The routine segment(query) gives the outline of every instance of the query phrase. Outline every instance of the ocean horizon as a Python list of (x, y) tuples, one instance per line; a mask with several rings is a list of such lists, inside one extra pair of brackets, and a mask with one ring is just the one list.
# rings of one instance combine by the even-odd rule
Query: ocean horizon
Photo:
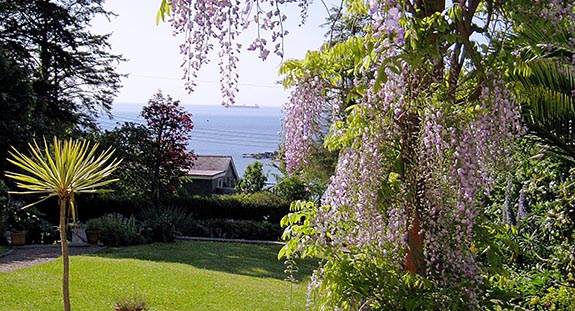
[[(281, 142), (282, 116), (282, 108), (275, 106), (238, 106), (230, 108), (226, 108), (220, 105), (183, 105), (184, 109), (192, 114), (192, 119), (194, 127), (191, 132), (191, 139), (188, 143), (188, 148), (198, 155), (209, 155), (232, 156), (237, 171), (240, 177), (243, 177), (246, 167), (253, 162), (258, 161), (264, 164), (264, 171), (268, 176), (268, 182), (275, 183), (274, 174), (279, 174), (278, 170), (272, 167), (272, 161), (268, 159), (257, 159), (245, 157), (242, 155), (263, 153), (276, 151)], [(112, 110), (113, 119), (102, 117), (98, 119), (99, 126), (105, 130), (110, 130), (124, 122), (132, 122), (144, 124), (145, 120), (140, 115), (142, 107), (146, 104), (132, 103), (115, 104)]]

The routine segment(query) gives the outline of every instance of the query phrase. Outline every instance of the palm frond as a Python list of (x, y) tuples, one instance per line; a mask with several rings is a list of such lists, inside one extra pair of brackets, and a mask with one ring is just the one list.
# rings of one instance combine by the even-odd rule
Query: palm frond
[(570, 162), (575, 164), (575, 93), (575, 66), (572, 61), (575, 54), (575, 48), (571, 41), (571, 34), (568, 28), (551, 24), (548, 20), (535, 19), (522, 22), (517, 32), (507, 36), (506, 48), (513, 51), (513, 66), (506, 73), (508, 78), (516, 87), (518, 99), (522, 102), (523, 115), (530, 133), (538, 137), (538, 142), (548, 146), (547, 149)]

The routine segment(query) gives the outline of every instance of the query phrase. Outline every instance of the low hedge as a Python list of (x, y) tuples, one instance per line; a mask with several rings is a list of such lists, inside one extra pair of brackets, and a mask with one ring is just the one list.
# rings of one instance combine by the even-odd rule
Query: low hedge
[[(200, 196), (174, 198), (167, 206), (177, 206), (192, 214), (193, 219), (234, 219), (238, 220), (267, 221), (277, 224), (289, 211), (290, 202), (268, 191), (264, 191), (252, 194), (216, 195), (204, 197)], [(79, 220), (84, 222), (89, 219), (96, 218), (112, 213), (120, 214), (126, 217), (135, 216), (142, 210), (151, 206), (150, 202), (134, 199), (117, 198), (112, 195), (77, 195), (76, 200)], [(47, 200), (36, 207), (46, 215), (46, 219), (53, 223), (58, 223), (58, 206), (56, 200)]]
[[(89, 219), (101, 217), (108, 214), (116, 213), (127, 217), (136, 215), (142, 208), (149, 205), (147, 202), (135, 199), (121, 199), (108, 194), (101, 195), (93, 194), (81, 194), (75, 196), (75, 204), (77, 207), (77, 216), (79, 221), (84, 222)], [(56, 225), (59, 221), (59, 211), (57, 198), (51, 198), (36, 205), (37, 209), (46, 215), (43, 218)]]
[(252, 240), (257, 240), (276, 241), (280, 239), (282, 231), (279, 225), (264, 221), (260, 222), (248, 220), (216, 219), (212, 219), (208, 220), (194, 220), (189, 228), (186, 232), (182, 233), (187, 236), (213, 238), (239, 239)]
[(174, 205), (182, 207), (192, 213), (194, 219), (206, 220), (209, 219), (226, 219), (260, 221), (267, 221), (273, 223), (279, 223), (282, 217), (289, 213), (290, 202), (289, 202), (270, 192), (264, 191), (252, 194), (221, 195), (205, 197), (196, 196), (189, 198), (182, 198), (175, 200)]

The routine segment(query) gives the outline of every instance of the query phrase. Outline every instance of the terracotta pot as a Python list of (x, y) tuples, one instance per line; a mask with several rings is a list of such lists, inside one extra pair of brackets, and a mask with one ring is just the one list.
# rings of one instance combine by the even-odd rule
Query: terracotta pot
[(100, 233), (100, 231), (98, 230), (86, 230), (86, 238), (88, 243), (91, 244), (97, 244), (99, 239)]
[(26, 231), (20, 231), (16, 232), (12, 232), (11, 235), (11, 244), (14, 245), (25, 245), (26, 243)]

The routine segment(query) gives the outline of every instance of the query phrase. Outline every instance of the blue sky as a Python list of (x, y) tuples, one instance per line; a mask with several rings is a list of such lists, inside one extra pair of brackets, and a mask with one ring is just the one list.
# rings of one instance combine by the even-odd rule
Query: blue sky
[[(123, 86), (115, 101), (115, 107), (131, 104), (143, 105), (159, 89), (187, 105), (219, 105), (221, 101), (216, 53), (211, 64), (200, 71), (196, 91), (190, 95), (184, 89), (181, 67), (182, 58), (179, 54), (179, 44), (182, 38), (173, 36), (171, 26), (167, 23), (155, 24), (155, 17), (161, 0), (108, 0), (105, 4), (106, 9), (119, 15), (109, 21), (104, 18), (98, 18), (93, 22), (92, 29), (94, 33), (112, 33), (110, 41), (113, 53), (121, 54), (129, 60), (119, 66), (118, 72), (130, 74), (123, 81)], [(237, 95), (237, 104), (243, 105), (280, 106), (287, 101), (288, 92), (280, 85), (274, 83), (279, 80), (277, 72), (282, 59), (271, 56), (263, 63), (255, 53), (244, 50), (240, 56), (239, 75), (240, 91)], [(317, 49), (324, 40), (323, 36), (327, 29), (318, 27), (325, 21), (327, 14), (321, 1), (316, 1), (310, 6), (308, 22), (299, 28), (300, 19), (298, 5), (293, 5), (286, 10), (288, 17), (286, 26), (290, 33), (285, 40), (285, 59), (303, 57), (308, 49)], [(253, 30), (244, 34), (240, 40), (246, 48), (256, 35)]]

